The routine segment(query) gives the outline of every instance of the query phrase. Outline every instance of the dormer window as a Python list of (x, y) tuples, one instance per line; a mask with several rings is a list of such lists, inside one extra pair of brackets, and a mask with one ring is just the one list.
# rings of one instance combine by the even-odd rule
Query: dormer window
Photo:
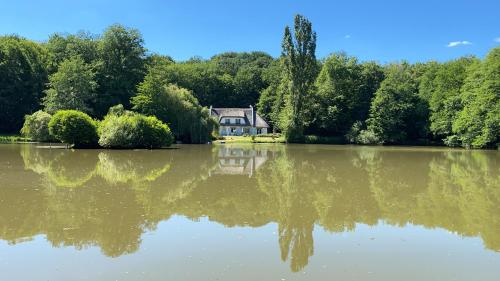
[(225, 119), (225, 124), (230, 124), (230, 119), (225, 118), (227, 119)]
[(241, 119), (236, 119), (236, 124), (241, 124)]

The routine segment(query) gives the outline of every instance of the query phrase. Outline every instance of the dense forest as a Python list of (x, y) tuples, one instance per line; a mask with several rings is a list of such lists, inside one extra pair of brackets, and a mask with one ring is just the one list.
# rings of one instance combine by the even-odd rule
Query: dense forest
[(267, 120), (276, 132), (282, 132), (288, 142), (303, 142), (306, 135), (334, 138), (338, 142), (368, 144), (439, 144), (478, 148), (499, 146), (500, 137), (500, 47), (493, 48), (484, 59), (468, 56), (445, 62), (432, 61), (424, 63), (395, 62), (383, 65), (373, 61), (361, 61), (340, 51), (322, 59), (315, 58), (316, 34), (307, 18), (297, 15), (291, 28), (287, 26), (284, 31), (281, 57), (275, 58), (263, 52), (240, 53), (230, 52), (216, 55), (209, 59), (194, 57), (186, 61), (176, 62), (171, 57), (149, 52), (139, 31), (119, 25), (111, 25), (100, 36), (82, 32), (71, 34), (53, 34), (44, 42), (37, 42), (14, 35), (0, 36), (0, 133), (16, 133), (22, 128), (26, 116), (40, 110), (53, 114), (61, 110), (76, 110), (84, 112), (96, 119), (102, 119), (111, 107), (122, 104), (125, 109), (147, 115), (153, 115), (168, 125), (176, 139), (194, 143), (206, 142), (217, 125), (210, 117), (207, 107), (211, 105), (219, 107), (246, 107), (256, 105), (259, 113)]

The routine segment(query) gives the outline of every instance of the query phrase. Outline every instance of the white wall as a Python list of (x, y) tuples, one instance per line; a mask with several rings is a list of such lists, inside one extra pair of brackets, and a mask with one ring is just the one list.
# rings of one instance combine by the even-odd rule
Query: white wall
[[(219, 133), (221, 136), (230, 135), (241, 135), (245, 134), (244, 128), (248, 128), (248, 134), (251, 135), (256, 135), (258, 130), (257, 128), (253, 127), (241, 127), (237, 125), (229, 126), (227, 126), (223, 124), (221, 124), (219, 128)], [(260, 128), (261, 134), (267, 134), (268, 132), (267, 128)], [(233, 133), (230, 132), (231, 127), (236, 128), (236, 131)]]

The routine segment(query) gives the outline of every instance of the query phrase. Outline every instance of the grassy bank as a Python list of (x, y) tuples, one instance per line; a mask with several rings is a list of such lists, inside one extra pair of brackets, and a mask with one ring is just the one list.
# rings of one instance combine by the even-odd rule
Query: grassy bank
[[(213, 142), (216, 143), (286, 143), (284, 137), (280, 135), (279, 136), (265, 135), (256, 136), (255, 137), (249, 136), (225, 136), (221, 139)], [(305, 136), (304, 143), (309, 144), (345, 144), (344, 138), (338, 137), (325, 137), (319, 136), (309, 135)]]
[(31, 141), (31, 139), (17, 135), (0, 135), (0, 143), (12, 143), (23, 142), (27, 142)]
[(226, 136), (222, 138), (224, 139), (214, 141), (214, 143), (285, 143), (285, 141), (283, 137), (260, 136), (253, 137), (249, 136)]

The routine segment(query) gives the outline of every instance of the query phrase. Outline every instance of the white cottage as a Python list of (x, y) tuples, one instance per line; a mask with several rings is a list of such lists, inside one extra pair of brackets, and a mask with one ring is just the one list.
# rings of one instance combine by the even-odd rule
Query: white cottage
[(214, 108), (210, 107), (210, 114), (218, 120), (220, 126), (219, 129), (219, 134), (222, 136), (238, 136), (246, 134), (250, 135), (267, 134), (270, 127), (264, 119), (260, 117), (254, 108), (251, 106), (248, 108)]

